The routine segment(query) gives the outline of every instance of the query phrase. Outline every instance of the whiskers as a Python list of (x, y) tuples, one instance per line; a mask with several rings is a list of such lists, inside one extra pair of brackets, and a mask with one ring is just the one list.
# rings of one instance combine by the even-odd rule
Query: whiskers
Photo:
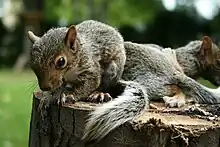
[(29, 81), (26, 83), (28, 83), (25, 87), (24, 94), (29, 97), (31, 98), (34, 91), (36, 91), (38, 89), (38, 85), (37, 81)]

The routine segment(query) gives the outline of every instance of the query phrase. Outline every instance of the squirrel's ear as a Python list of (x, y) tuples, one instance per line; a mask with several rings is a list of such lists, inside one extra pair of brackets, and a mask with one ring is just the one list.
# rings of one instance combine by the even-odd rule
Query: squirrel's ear
[(202, 44), (200, 50), (201, 55), (203, 56), (205, 60), (208, 64), (212, 64), (213, 62), (212, 46), (212, 42), (211, 38), (207, 37), (209, 36), (204, 36), (202, 42)]
[(28, 31), (28, 37), (31, 41), (33, 44), (37, 39), (38, 41), (39, 39), (41, 38), (35, 35), (34, 34), (32, 31)]
[(77, 35), (75, 26), (73, 25), (72, 24), (69, 28), (65, 37), (65, 40), (64, 41), (66, 46), (71, 49), (74, 50), (75, 48), (76, 35)]

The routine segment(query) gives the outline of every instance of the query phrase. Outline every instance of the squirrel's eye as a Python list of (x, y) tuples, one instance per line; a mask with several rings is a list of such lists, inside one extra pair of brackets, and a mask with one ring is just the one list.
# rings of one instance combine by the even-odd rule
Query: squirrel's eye
[(61, 69), (65, 68), (67, 64), (66, 58), (62, 56), (60, 57), (58, 57), (55, 63), (56, 68)]

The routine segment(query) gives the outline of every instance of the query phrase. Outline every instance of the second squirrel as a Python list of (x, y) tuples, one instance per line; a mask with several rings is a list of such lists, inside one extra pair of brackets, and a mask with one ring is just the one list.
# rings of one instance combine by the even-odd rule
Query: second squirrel
[[(216, 86), (220, 86), (220, 50), (218, 46), (207, 36), (204, 36), (201, 40), (197, 40), (191, 41), (185, 45), (177, 48), (175, 49), (171, 49), (169, 53), (174, 55), (176, 59), (174, 62), (178, 61), (179, 65), (182, 69), (185, 74), (190, 77), (196, 80), (200, 78), (207, 80)], [(132, 64), (132, 61), (129, 62), (126, 62), (125, 68), (123, 74), (123, 79), (128, 80), (130, 75), (126, 74), (130, 72), (129, 64)], [(146, 46), (146, 50), (149, 47), (153, 47), (154, 49), (158, 49), (165, 52), (169, 50), (168, 48), (164, 48), (160, 46), (153, 44), (143, 44)], [(125, 48), (127, 52), (127, 50), (136, 50), (136, 48), (132, 46), (134, 48)], [(133, 52), (131, 53), (136, 53), (138, 55), (140, 54), (137, 49), (137, 52)], [(129, 47), (131, 46), (126, 46)]]

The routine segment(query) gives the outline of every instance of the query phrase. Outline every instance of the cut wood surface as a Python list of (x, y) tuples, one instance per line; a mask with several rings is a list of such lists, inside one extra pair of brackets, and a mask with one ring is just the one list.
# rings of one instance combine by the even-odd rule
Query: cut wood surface
[(45, 96), (42, 93), (34, 94), (29, 138), (29, 147), (102, 147), (183, 147), (187, 146), (192, 147), (220, 147), (220, 129), (219, 125), (220, 123), (218, 115), (220, 107), (218, 105), (198, 106), (197, 105), (187, 106), (179, 109), (175, 108), (165, 108), (163, 103), (153, 103), (163, 110), (149, 110), (135, 120), (127, 123), (119, 127), (110, 133), (97, 144), (87, 144), (80, 140), (83, 132), (87, 114), (92, 111), (97, 104), (78, 102), (72, 105), (67, 105), (59, 108), (56, 103), (44, 108), (46, 113), (43, 114), (38, 111), (39, 102)]

